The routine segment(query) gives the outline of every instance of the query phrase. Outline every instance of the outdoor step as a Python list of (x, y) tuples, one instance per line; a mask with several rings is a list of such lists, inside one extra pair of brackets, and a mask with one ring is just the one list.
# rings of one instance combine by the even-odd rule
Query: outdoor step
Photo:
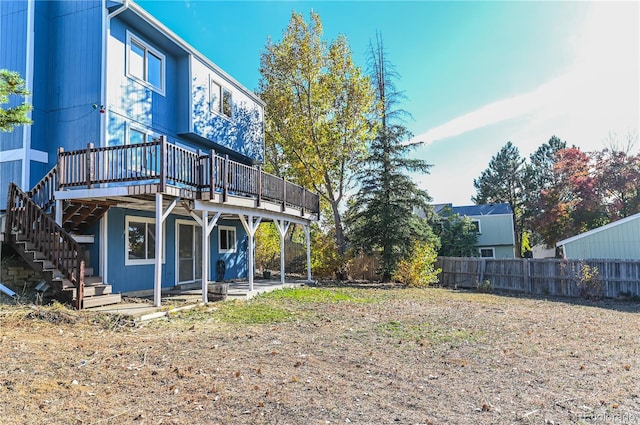
[(101, 295), (102, 296), (87, 297), (83, 298), (83, 308), (89, 308), (96, 307), (104, 305), (115, 304), (122, 302), (121, 294), (117, 294)]
[(73, 239), (77, 242), (81, 244), (90, 244), (94, 243), (94, 235), (93, 235), (72, 234)]
[[(102, 284), (98, 284), (100, 285), (85, 286), (84, 291), (84, 297), (90, 297), (103, 296), (112, 294), (112, 285)], [(69, 288), (65, 290), (71, 293), (72, 298), (76, 298), (76, 288)]]

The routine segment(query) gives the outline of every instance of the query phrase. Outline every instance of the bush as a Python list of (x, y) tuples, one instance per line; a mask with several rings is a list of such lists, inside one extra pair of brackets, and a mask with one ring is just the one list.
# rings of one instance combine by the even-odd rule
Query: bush
[(576, 284), (580, 291), (581, 296), (589, 300), (600, 300), (604, 295), (604, 286), (602, 281), (599, 276), (599, 271), (597, 267), (592, 267), (586, 264), (581, 263), (575, 272)]
[(438, 275), (442, 269), (435, 269), (435, 262), (438, 254), (433, 245), (425, 242), (418, 242), (413, 245), (411, 254), (406, 258), (400, 261), (393, 279), (410, 287), (425, 287), (438, 282)]

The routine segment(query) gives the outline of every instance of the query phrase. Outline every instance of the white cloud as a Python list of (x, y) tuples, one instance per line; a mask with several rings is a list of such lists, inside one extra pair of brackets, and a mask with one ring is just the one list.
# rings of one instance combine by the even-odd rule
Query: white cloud
[(620, 3), (594, 2), (591, 6), (581, 30), (571, 41), (575, 47), (576, 61), (568, 72), (528, 92), (493, 102), (473, 111), (457, 117), (415, 137), (414, 140), (429, 144), (519, 117), (525, 117), (524, 124), (516, 134), (505, 135), (505, 139), (526, 144), (535, 143), (534, 147), (528, 146), (523, 151), (531, 151), (554, 134), (586, 150), (599, 149), (602, 145), (602, 141), (611, 130), (623, 133), (630, 130), (637, 132), (640, 113), (640, 73), (639, 69), (640, 55), (638, 28), (638, 3)]

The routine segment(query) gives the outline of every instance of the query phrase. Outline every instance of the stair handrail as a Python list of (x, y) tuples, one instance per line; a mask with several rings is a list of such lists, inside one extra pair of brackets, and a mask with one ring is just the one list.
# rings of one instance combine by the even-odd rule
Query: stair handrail
[(58, 190), (57, 173), (58, 166), (56, 164), (27, 194), (40, 208), (46, 212), (54, 205), (55, 201), (54, 192)]
[(10, 238), (19, 232), (23, 234), (28, 242), (33, 244), (36, 250), (44, 254), (46, 260), (50, 261), (58, 271), (76, 287), (76, 308), (81, 310), (83, 305), (85, 257), (84, 250), (78, 242), (52, 218), (24, 192), (14, 183), (10, 183), (7, 201), (6, 234)]

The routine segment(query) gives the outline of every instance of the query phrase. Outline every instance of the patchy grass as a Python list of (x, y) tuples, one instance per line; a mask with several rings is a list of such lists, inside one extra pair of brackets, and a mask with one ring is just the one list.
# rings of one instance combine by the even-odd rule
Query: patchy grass
[(362, 285), (291, 289), (267, 294), (248, 302), (215, 303), (139, 325), (121, 317), (49, 307), (6, 306), (0, 313), (0, 416), (3, 424), (193, 424), (336, 424), (340, 423), (381, 424), (583, 424), (640, 422), (639, 358), (640, 304), (605, 301), (578, 304), (561, 300), (528, 299), (431, 288), (421, 289), (379, 288)]

